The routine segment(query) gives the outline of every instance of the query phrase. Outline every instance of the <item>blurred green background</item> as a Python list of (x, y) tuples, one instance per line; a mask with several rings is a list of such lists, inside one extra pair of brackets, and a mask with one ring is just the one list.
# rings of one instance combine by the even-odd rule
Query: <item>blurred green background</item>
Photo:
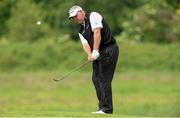
[[(81, 69), (70, 75), (67, 79), (59, 83), (54, 83), (50, 78), (53, 76), (60, 76), (68, 72), (88, 58), (83, 51), (82, 46), (77, 35), (79, 26), (68, 20), (68, 10), (73, 5), (80, 5), (88, 13), (95, 11), (99, 12), (107, 21), (120, 47), (120, 55), (113, 84), (114, 98), (114, 104), (115, 110), (114, 115), (107, 117), (120, 116), (180, 116), (180, 53), (180, 0), (114, 0), (112, 1), (106, 0), (25, 0), (0, 0), (0, 107), (0, 116), (81, 116), (96, 117), (89, 113), (97, 108), (97, 101), (91, 79), (91, 64), (88, 64)], [(41, 21), (41, 25), (37, 25), (37, 21)]]

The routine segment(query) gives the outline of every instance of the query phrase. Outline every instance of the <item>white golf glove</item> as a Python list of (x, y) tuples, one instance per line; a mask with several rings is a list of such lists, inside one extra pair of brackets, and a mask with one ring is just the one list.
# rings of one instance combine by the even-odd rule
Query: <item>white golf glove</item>
[(92, 57), (96, 60), (99, 56), (100, 55), (98, 51), (99, 50), (93, 50), (92, 55)]

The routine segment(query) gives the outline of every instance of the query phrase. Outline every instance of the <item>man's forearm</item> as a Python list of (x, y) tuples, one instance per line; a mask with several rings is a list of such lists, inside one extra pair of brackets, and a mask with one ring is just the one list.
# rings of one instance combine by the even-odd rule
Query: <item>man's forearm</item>
[(101, 32), (100, 28), (96, 28), (95, 30), (94, 28), (94, 38), (93, 36), (94, 40), (93, 50), (99, 50), (99, 46), (101, 41)]
[(83, 48), (87, 55), (91, 54), (91, 49), (88, 43), (87, 43), (83, 45)]

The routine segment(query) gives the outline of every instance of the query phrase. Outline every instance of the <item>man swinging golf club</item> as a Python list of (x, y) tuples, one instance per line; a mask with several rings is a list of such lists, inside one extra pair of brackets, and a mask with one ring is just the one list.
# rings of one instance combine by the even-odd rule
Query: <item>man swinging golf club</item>
[(112, 88), (111, 85), (114, 73), (118, 58), (119, 52), (119, 50), (115, 40), (110, 29), (108, 25), (104, 19), (99, 13), (95, 12), (91, 12), (90, 14), (86, 14), (84, 10), (79, 6), (72, 6), (69, 11), (69, 19), (80, 25), (79, 36), (83, 46), (84, 51), (87, 53), (88, 59), (88, 60), (93, 62), (93, 67), (92, 80), (96, 90), (97, 97), (99, 101), (99, 108), (97, 112), (93, 112), (93, 113), (102, 114), (112, 114), (113, 112), (112, 92)]

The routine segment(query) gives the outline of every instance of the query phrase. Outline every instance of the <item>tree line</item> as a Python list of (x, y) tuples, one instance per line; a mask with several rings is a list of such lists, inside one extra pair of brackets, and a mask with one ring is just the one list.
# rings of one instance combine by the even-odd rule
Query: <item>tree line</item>
[[(157, 0), (159, 1), (151, 0), (94, 0), (37, 0), (0, 0), (0, 40), (4, 40), (31, 41), (35, 41), (39, 39), (46, 38), (50, 38), (61, 39), (61, 37), (66, 36), (70, 39), (78, 40), (77, 30), (78, 26), (68, 20), (68, 12), (69, 8), (73, 5), (80, 5), (88, 13), (92, 11), (96, 11), (100, 13), (106, 19), (110, 26), (112, 30), (114, 35), (121, 41), (127, 40), (142, 41), (140, 42), (146, 41), (162, 43), (166, 43), (179, 42), (180, 40), (180, 0)], [(36, 25), (37, 21), (41, 21), (42, 25)]]

